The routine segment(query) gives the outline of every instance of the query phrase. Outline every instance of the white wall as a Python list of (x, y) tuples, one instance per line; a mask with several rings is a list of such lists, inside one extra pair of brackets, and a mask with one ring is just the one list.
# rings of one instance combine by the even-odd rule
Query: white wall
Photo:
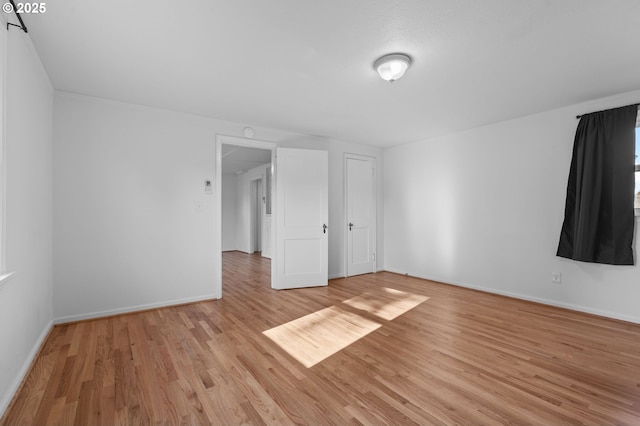
[(222, 191), (222, 250), (227, 251), (237, 250), (238, 245), (237, 240), (237, 220), (238, 214), (237, 205), (238, 177), (234, 174), (223, 174), (221, 183)]
[[(57, 92), (54, 106), (54, 317), (59, 322), (212, 297), (215, 284), (213, 242), (217, 236), (213, 224), (213, 196), (204, 194), (204, 179), (214, 179), (215, 134), (240, 136), (245, 124), (224, 122), (169, 111)], [(344, 152), (381, 157), (381, 150), (322, 138), (312, 138), (273, 129), (256, 128), (256, 138), (293, 147), (324, 149), (329, 150), (330, 184), (330, 219), (336, 225), (329, 242), (329, 274), (338, 277), (344, 272), (344, 230), (338, 221), (342, 222), (343, 194), (342, 180)]]
[[(436, 280), (544, 302), (640, 323), (640, 267), (608, 266), (569, 261), (555, 256), (564, 212), (565, 193), (578, 114), (634, 103), (640, 101), (640, 91), (621, 95), (496, 124), (448, 136), (385, 150), (385, 202), (385, 269)], [(551, 272), (562, 272), (562, 285), (551, 284)]]
[[(5, 112), (6, 180), (6, 270), (15, 273), (0, 289), (0, 418), (6, 408), (52, 324), (52, 156), (51, 137), (53, 92), (52, 87), (28, 36), (14, 27), (6, 33), (5, 28), (0, 29), (0, 56), (7, 55), (6, 62)], [(2, 40), (5, 35), (7, 39), (6, 51)]]
[(165, 111), (61, 93), (55, 96), (54, 121), (54, 311), (57, 322), (145, 307), (203, 299), (213, 297), (211, 278), (213, 274), (213, 195), (204, 193), (204, 180), (213, 180), (214, 132), (207, 120)]

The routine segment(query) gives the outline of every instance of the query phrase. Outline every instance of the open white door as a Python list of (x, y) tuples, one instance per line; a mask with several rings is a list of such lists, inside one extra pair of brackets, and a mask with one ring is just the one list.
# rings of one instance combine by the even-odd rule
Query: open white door
[(328, 285), (328, 153), (324, 151), (277, 148), (275, 173), (276, 185), (276, 253), (276, 278), (272, 288), (285, 289)]
[(346, 193), (347, 243), (347, 276), (356, 275), (375, 272), (376, 222), (375, 164), (375, 160), (371, 158), (347, 155), (345, 159)]

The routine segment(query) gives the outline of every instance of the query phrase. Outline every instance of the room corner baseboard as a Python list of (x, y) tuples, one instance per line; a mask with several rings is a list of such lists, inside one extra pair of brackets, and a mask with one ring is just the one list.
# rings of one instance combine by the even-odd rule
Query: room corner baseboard
[(459, 282), (455, 282), (443, 280), (436, 277), (430, 277), (410, 274), (400, 271), (396, 271), (392, 269), (384, 269), (388, 272), (399, 274), (450, 285), (467, 288), (484, 292), (542, 304), (571, 310), (632, 323), (640, 324), (640, 317), (626, 315), (613, 312), (596, 309), (589, 307), (564, 302), (555, 300), (542, 298), (533, 296), (490, 288)]
[(22, 367), (7, 391), (0, 401), (0, 418), (1, 420), (16, 395), (23, 385), (24, 380), (27, 376), (31, 368), (33, 363), (40, 351), (49, 334), (53, 328), (54, 322), (50, 321), (44, 328), (25, 360)]
[(126, 314), (153, 309), (198, 302), (212, 300), (216, 300), (217, 298), (215, 294), (208, 294), (196, 297), (180, 299), (162, 302), (132, 306), (128, 307), (101, 311), (55, 318), (53, 322), (56, 325), (75, 322)]

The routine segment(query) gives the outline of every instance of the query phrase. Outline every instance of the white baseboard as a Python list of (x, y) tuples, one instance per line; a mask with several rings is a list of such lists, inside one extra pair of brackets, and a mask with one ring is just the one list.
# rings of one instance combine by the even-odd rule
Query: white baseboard
[[(334, 279), (347, 278), (347, 276), (345, 272), (341, 273), (335, 274), (333, 274), (328, 277), (329, 280)], [(375, 272), (373, 273), (376, 273), (381, 272), (385, 270), (384, 268), (377, 268)]]
[[(548, 305), (609, 318), (633, 323), (640, 324), (640, 317), (626, 315), (579, 305), (548, 299), (517, 293), (479, 286), (469, 284), (460, 282), (453, 282), (440, 279), (436, 277), (431, 277), (409, 274), (409, 276), (441, 283), (448, 284), (480, 291), (509, 297)], [(403, 275), (407, 275), (405, 272), (397, 271), (390, 269), (385, 269), (386, 271)]]
[(45, 327), (41, 334), (38, 338), (25, 360), (19, 372), (6, 393), (0, 401), (0, 419), (1, 419), (29, 370), (43, 343), (54, 325), (52, 320)]
[(52, 322), (57, 325), (61, 324), (98, 318), (111, 316), (130, 313), (152, 309), (203, 301), (217, 299), (216, 294), (209, 294), (196, 297), (173, 300), (148, 304), (132, 306), (128, 307), (102, 311), (95, 312), (56, 318)]

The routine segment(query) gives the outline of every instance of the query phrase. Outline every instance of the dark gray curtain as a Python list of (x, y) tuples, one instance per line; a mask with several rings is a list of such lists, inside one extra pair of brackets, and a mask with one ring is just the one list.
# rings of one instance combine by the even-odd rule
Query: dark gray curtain
[(561, 232), (557, 256), (580, 261), (619, 265), (634, 265), (632, 244), (635, 220), (634, 216), (635, 156), (635, 126), (638, 109), (636, 104), (624, 107), (583, 115), (578, 125), (574, 141), (573, 154), (568, 182), (564, 221)]

